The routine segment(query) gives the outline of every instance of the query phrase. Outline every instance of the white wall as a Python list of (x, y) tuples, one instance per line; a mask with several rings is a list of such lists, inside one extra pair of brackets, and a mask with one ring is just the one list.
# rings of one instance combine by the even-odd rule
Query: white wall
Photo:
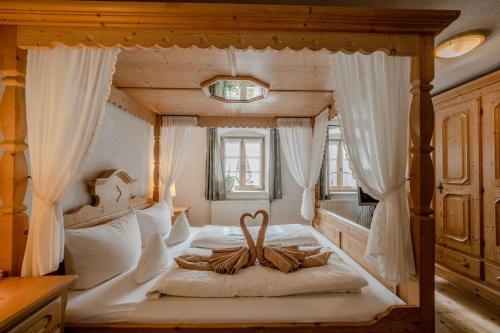
[(92, 202), (86, 181), (97, 177), (102, 171), (112, 169), (124, 169), (133, 177), (138, 180), (132, 184), (133, 195), (141, 195), (152, 196), (153, 142), (153, 126), (111, 104), (107, 104), (106, 112), (98, 137), (93, 150), (84, 162), (75, 180), (65, 193), (62, 202), (63, 211), (67, 211)]
[[(206, 142), (206, 128), (196, 128), (193, 132), (192, 143), (186, 152), (188, 155), (188, 159), (180, 176), (176, 183), (176, 197), (173, 198), (174, 205), (189, 205), (192, 207), (190, 213), (190, 223), (194, 226), (201, 226), (210, 223), (210, 202), (204, 199), (205, 174)], [(300, 208), (302, 191), (292, 178), (287, 168), (286, 163), (282, 158), (282, 181), (283, 199), (273, 201), (271, 205), (271, 223), (309, 223), (300, 216)]]

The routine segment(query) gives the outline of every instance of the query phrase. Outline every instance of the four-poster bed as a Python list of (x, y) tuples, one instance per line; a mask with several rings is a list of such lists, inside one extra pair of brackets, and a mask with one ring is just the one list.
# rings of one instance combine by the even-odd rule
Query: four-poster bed
[[(0, 69), (6, 89), (0, 107), (0, 120), (4, 137), (2, 145), (4, 152), (0, 163), (1, 179), (1, 191), (3, 202), (0, 231), (2, 247), (0, 258), (1, 267), (13, 276), (19, 274), (26, 239), (27, 217), (22, 202), (26, 191), (27, 167), (24, 154), (26, 130), (24, 99), (25, 49), (51, 47), (59, 43), (69, 46), (111, 47), (118, 46), (125, 48), (144, 47), (206, 47), (245, 49), (303, 49), (369, 53), (380, 50), (392, 56), (411, 56), (411, 83), (413, 96), (410, 111), (410, 152), (411, 224), (416, 276), (410, 276), (398, 287), (398, 294), (409, 305), (392, 307), (371, 321), (349, 323), (279, 324), (220, 324), (214, 325), (192, 324), (166, 325), (101, 325), (75, 328), (71, 330), (97, 332), (110, 330), (135, 332), (176, 331), (231, 331), (252, 332), (319, 331), (358, 332), (415, 331), (430, 332), (434, 330), (434, 222), (431, 205), (434, 188), (431, 138), (433, 133), (434, 116), (430, 92), (434, 75), (434, 36), (459, 16), (457, 11), (394, 10), (361, 9), (306, 6), (136, 3), (128, 2), (44, 2), (4, 1), (0, 6)], [(141, 106), (128, 102), (116, 91), (111, 94), (116, 103), (127, 104), (125, 108), (154, 124), (155, 141), (154, 200), (159, 199), (159, 171), (160, 138), (162, 117), (143, 110)], [(239, 117), (234, 115), (226, 117), (202, 116), (198, 117), (198, 126), (211, 127), (276, 127), (276, 117)]]

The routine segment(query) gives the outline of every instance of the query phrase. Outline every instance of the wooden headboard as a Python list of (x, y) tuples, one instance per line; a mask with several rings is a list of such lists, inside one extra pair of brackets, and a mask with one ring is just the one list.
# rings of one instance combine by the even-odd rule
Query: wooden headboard
[(94, 200), (94, 204), (82, 206), (64, 215), (64, 225), (65, 229), (76, 229), (88, 227), (104, 223), (108, 221), (124, 215), (135, 209), (140, 209), (148, 207), (152, 204), (152, 200), (146, 198), (141, 196), (132, 196), (130, 184), (136, 181), (125, 170), (119, 169), (103, 171), (97, 179), (88, 181), (89, 190)]

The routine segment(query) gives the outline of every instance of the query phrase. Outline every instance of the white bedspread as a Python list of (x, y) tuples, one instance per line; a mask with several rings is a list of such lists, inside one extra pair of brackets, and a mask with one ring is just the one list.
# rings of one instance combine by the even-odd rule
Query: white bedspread
[[(225, 226), (207, 225), (202, 228), (191, 244), (192, 247), (215, 249), (247, 245), (240, 226)], [(285, 225), (270, 225), (267, 229), (265, 243), (272, 245), (278, 244), (285, 245), (318, 245), (318, 242), (311, 230), (312, 228), (308, 226), (299, 224), (287, 224)], [(260, 227), (256, 226), (252, 226), (247, 228), (255, 241), (256, 240)]]
[[(345, 263), (338, 254), (333, 253), (329, 260), (328, 264), (320, 267), (306, 268), (287, 274), (275, 269), (258, 265), (246, 268), (233, 275), (226, 275), (208, 271), (189, 270), (173, 266), (163, 273), (149, 293), (150, 295), (159, 297), (158, 293), (173, 296), (196, 297), (279, 296), (316, 293), (356, 291), (367, 285), (367, 281), (355, 270), (353, 266)], [(190, 248), (184, 254), (210, 255), (211, 250)]]
[[(332, 247), (345, 262), (349, 263), (368, 281), (368, 285), (356, 293), (334, 293), (312, 294), (278, 297), (197, 298), (173, 296), (152, 300), (146, 298), (146, 292), (154, 286), (157, 278), (138, 286), (133, 282), (134, 268), (94, 288), (87, 290), (69, 292), (66, 313), (66, 323), (70, 324), (136, 323), (152, 324), (173, 323), (177, 324), (188, 323), (275, 323), (293, 322), (297, 323), (363, 321), (372, 319), (390, 306), (404, 303), (344, 253), (314, 229), (313, 233), (323, 245)], [(180, 254), (187, 248), (200, 229), (192, 227), (192, 234), (188, 240), (169, 249), (172, 258)]]

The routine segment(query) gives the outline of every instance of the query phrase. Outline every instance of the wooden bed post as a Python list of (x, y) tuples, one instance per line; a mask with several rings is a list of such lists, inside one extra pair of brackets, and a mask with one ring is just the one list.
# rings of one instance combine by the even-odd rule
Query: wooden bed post
[(3, 152), (0, 163), (0, 195), (3, 201), (3, 205), (0, 209), (0, 267), (8, 276), (15, 276), (20, 274), (27, 238), (28, 218), (25, 213), (26, 207), (23, 203), (26, 191), (28, 176), (28, 172), (25, 154), (27, 146), (25, 142), (26, 133), (25, 90), (26, 51), (17, 48), (17, 26), (0, 25), (0, 79), (3, 75), (3, 82), (5, 90), (0, 102), (0, 123), (3, 134), (3, 140), (0, 145)]
[(431, 155), (433, 148), (431, 144), (434, 125), (434, 114), (430, 91), (432, 87), (431, 83), (434, 77), (434, 36), (422, 34), (419, 39), (419, 55), (412, 58), (411, 84), (413, 97), (410, 112), (411, 161), (410, 168), (410, 188), (412, 205), (411, 212), (411, 224), (417, 273), (420, 285), (418, 295), (421, 325), (421, 332), (434, 332), (435, 307), (434, 300), (434, 266), (435, 262), (434, 245), (434, 233), (435, 227), (431, 202), (434, 191), (434, 170)]
[(154, 165), (153, 178), (154, 176), (153, 199), (155, 201), (159, 201), (160, 195), (160, 141), (161, 135), (162, 115), (156, 115), (154, 127)]

